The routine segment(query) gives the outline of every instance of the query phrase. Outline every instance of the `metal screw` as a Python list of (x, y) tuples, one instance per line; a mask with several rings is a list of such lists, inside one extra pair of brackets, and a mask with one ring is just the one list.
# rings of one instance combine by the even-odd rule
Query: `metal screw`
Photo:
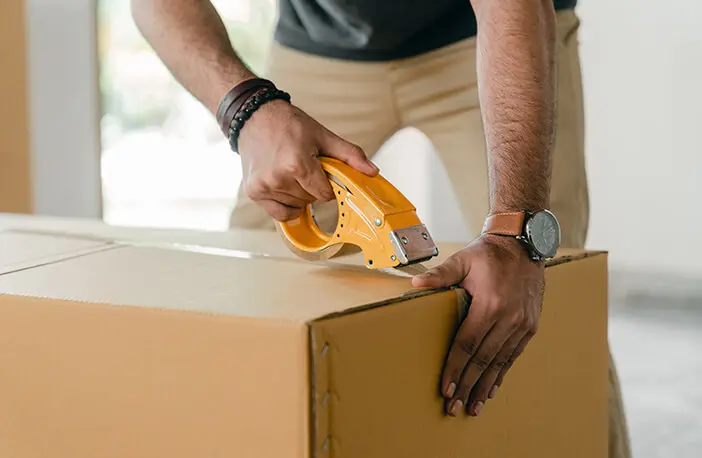
[(406, 244), (408, 243), (408, 239), (407, 238), (403, 236), (401, 239), (401, 241), (404, 243), (402, 244)]
[(391, 260), (394, 261), (396, 260), (396, 256), (395, 255), (391, 255)]
[(374, 223), (376, 226), (380, 226), (382, 224), (382, 220), (379, 218), (375, 218)]
[(424, 240), (427, 240), (428, 238), (428, 234), (426, 233), (422, 233), (422, 236)]

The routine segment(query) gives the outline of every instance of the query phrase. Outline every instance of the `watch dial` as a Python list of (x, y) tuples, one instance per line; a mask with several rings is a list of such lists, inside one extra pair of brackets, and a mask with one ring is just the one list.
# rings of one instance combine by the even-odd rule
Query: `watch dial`
[(531, 242), (538, 253), (543, 256), (550, 257), (555, 255), (560, 243), (560, 229), (557, 221), (552, 213), (546, 211), (542, 211), (533, 215), (527, 226), (528, 235)]

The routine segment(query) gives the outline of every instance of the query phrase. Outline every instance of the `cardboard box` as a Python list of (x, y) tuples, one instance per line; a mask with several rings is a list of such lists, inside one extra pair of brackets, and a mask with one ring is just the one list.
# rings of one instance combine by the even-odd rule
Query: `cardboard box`
[(0, 231), (0, 275), (48, 263), (60, 261), (70, 257), (77, 256), (107, 248), (108, 244), (104, 241), (80, 239), (73, 237), (6, 231)]
[(30, 135), (29, 90), (29, 65), (27, 17), (28, 6), (24, 0), (1, 0), (0, 6), (0, 79), (0, 211), (28, 213), (32, 211), (32, 181)]
[[(106, 243), (116, 240), (134, 243), (145, 243), (153, 246), (178, 244), (180, 249), (187, 249), (187, 247), (238, 250), (257, 253), (261, 256), (270, 256), (297, 259), (285, 245), (281, 244), (278, 233), (239, 229), (235, 231), (208, 231), (156, 228), (117, 226), (109, 225), (97, 219), (83, 218), (65, 218), (41, 215), (28, 215), (0, 213), (0, 230), (17, 231), (34, 234), (57, 235)], [(355, 264), (356, 259), (345, 259), (338, 262)]]
[[(263, 256), (235, 249), (198, 252), (194, 246), (152, 246), (110, 243), (93, 252), (0, 275), (0, 456), (19, 458), (58, 457), (219, 457), (450, 458), (458, 456), (499, 457), (604, 457), (607, 452), (607, 274), (606, 253), (566, 251), (547, 268), (547, 288), (539, 332), (511, 371), (495, 399), (489, 401), (480, 417), (447, 418), (437, 388), (443, 360), (456, 327), (466, 312), (463, 290), (412, 291), (409, 278), (377, 272), (349, 263), (316, 265), (290, 257)], [(272, 253), (283, 247), (267, 234), (260, 234)], [(443, 245), (443, 257), (458, 247)]]

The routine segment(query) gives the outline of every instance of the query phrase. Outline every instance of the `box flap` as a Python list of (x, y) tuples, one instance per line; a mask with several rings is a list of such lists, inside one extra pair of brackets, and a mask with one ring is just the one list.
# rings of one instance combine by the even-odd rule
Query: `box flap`
[[(31, 234), (71, 237), (102, 242), (120, 242), (137, 245), (176, 249), (229, 256), (245, 257), (246, 252), (258, 257), (268, 257), (298, 259), (285, 245), (277, 232), (269, 230), (233, 229), (226, 231), (209, 231), (189, 229), (174, 229), (116, 226), (110, 225), (100, 220), (83, 218), (64, 218), (49, 216), (0, 213), (0, 230), (4, 229)], [(575, 249), (561, 249), (556, 259), (552, 260), (549, 266), (598, 253)], [(443, 260), (452, 253), (461, 249), (463, 245), (456, 243), (439, 243), (440, 255), (426, 265), (434, 265)], [(362, 255), (334, 258), (326, 262), (333, 264), (357, 265), (362, 264)], [(222, 250), (234, 250), (230, 254)]]
[(280, 257), (295, 257), (281, 241), (276, 231), (267, 231), (240, 229), (225, 231), (210, 231), (187, 229), (175, 229), (114, 226), (97, 219), (75, 218), (64, 218), (48, 216), (4, 214), (0, 213), (0, 228), (27, 233), (49, 235), (58, 235), (106, 242), (117, 241), (152, 244), (157, 245), (173, 243), (189, 246), (209, 247), (236, 250), (243, 250)]
[[(343, 258), (331, 263), (311, 263), (292, 257), (272, 257), (244, 251), (202, 248), (202, 252), (194, 252), (198, 248), (173, 245), (167, 248), (143, 246), (125, 246), (68, 260), (56, 265), (49, 265), (0, 277), (0, 293), (66, 299), (120, 305), (139, 306), (301, 322), (387, 303), (429, 292), (413, 290), (409, 276), (366, 269), (359, 256)], [(436, 264), (460, 247), (453, 245), (441, 245), (442, 256), (428, 265)], [(261, 238), (268, 241), (271, 234), (259, 234)], [(586, 253), (570, 251), (569, 256)]]
[(92, 240), (84, 240), (67, 237), (21, 233), (10, 231), (0, 231), (0, 275), (27, 268), (60, 260), (66, 258), (78, 256), (108, 247), (108, 243)]
[(284, 259), (244, 258), (202, 254), (170, 249), (139, 247), (122, 247), (103, 252), (0, 277), (0, 293), (66, 299), (70, 300), (182, 310), (247, 317), (305, 321), (337, 311), (398, 298), (411, 289), (410, 279), (371, 271), (362, 266), (333, 268)]

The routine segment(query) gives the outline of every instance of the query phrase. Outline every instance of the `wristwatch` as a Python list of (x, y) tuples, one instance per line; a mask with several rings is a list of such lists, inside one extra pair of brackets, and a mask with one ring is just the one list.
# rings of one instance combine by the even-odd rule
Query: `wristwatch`
[(527, 211), (509, 212), (492, 214), (486, 218), (482, 231), (483, 234), (490, 234), (514, 237), (523, 243), (531, 258), (536, 261), (542, 261), (553, 258), (560, 245), (561, 233), (559, 222), (553, 213), (547, 210), (540, 210), (535, 212)]

